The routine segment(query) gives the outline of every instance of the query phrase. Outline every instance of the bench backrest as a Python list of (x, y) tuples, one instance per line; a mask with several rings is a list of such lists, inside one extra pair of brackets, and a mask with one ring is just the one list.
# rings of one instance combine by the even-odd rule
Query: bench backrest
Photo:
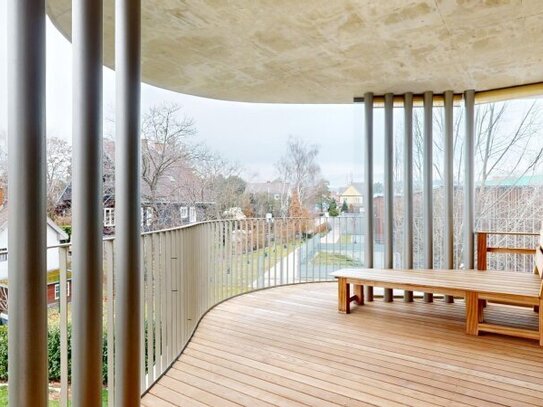
[(540, 235), (538, 246), (536, 250), (535, 259), (535, 273), (536, 273), (540, 276), (541, 280), (540, 292), (539, 294), (540, 298), (543, 298), (543, 230), (542, 228)]
[(543, 229), (542, 229), (539, 240), (538, 246), (536, 250), (535, 259), (535, 273), (537, 273), (543, 280)]

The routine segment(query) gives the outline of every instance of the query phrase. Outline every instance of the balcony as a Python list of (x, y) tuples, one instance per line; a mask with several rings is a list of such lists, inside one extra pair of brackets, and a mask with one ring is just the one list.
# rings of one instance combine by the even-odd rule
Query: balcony
[[(542, 2), (441, 2), (422, 0), (387, 2), (328, 1), (268, 2), (167, 1), (33, 0), (8, 0), (9, 220), (9, 271), (9, 405), (46, 407), (49, 387), (45, 209), (46, 95), (45, 13), (73, 44), (73, 243), (57, 246), (60, 260), (58, 318), (60, 350), (51, 362), (60, 364), (59, 405), (97, 406), (106, 390), (109, 406), (186, 405), (543, 405), (543, 350), (533, 342), (489, 335), (471, 339), (462, 333), (463, 303), (457, 298), (421, 293), (366, 289), (369, 306), (348, 316), (336, 314), (336, 291), (328, 273), (347, 266), (395, 268), (501, 268), (531, 273), (535, 228), (508, 231), (527, 233), (509, 236), (477, 234), (476, 174), (479, 149), (505, 154), (508, 145), (476, 143), (494, 117), (477, 122), (478, 105), (543, 94), (538, 33), (543, 22)], [(264, 103), (352, 103), (356, 122), (362, 126), (352, 149), (363, 171), (362, 210), (354, 217), (215, 220), (184, 227), (141, 234), (141, 80), (169, 90), (215, 99)], [(103, 240), (103, 65), (116, 69), (115, 156), (115, 238)], [(487, 318), (527, 329), (538, 323), (533, 310), (490, 303)], [(374, 164), (374, 138), (383, 138), (383, 167)], [(383, 172), (382, 195), (374, 207), (377, 172)], [(532, 224), (542, 221), (536, 199), (529, 208)], [(434, 117), (442, 117), (439, 139), (434, 133)], [(526, 173), (543, 155), (543, 149), (526, 164)], [(534, 130), (526, 145), (542, 138)], [(514, 254), (494, 248), (506, 244)], [(526, 159), (522, 148), (515, 161)], [(505, 200), (497, 193), (494, 203)]]
[[(434, 303), (423, 303), (421, 293), (415, 293), (415, 302), (404, 302), (403, 291), (395, 291), (394, 302), (383, 302), (383, 291), (375, 289), (375, 300), (363, 308), (354, 308), (350, 316), (337, 313), (337, 284), (331, 281), (329, 273), (340, 268), (363, 265), (365, 236), (356, 234), (363, 228), (361, 215), (310, 219), (290, 218), (211, 221), (169, 230), (146, 233), (141, 236), (143, 258), (140, 361), (141, 368), (142, 405), (265, 405), (269, 404), (286, 405), (447, 405), (452, 401), (467, 405), (538, 405), (542, 403), (543, 348), (533, 341), (488, 334), (477, 338), (464, 335), (465, 309), (462, 298), (448, 304), (437, 296)], [(538, 235), (529, 233), (506, 234), (478, 233), (478, 248), (485, 248), (478, 257), (480, 268), (496, 266), (530, 273), (532, 265), (530, 245), (535, 245)], [(70, 245), (62, 245), (58, 248), (60, 255), (60, 300), (59, 304), (60, 352), (57, 360), (61, 373), (58, 400), (65, 406), (71, 398), (69, 334), (74, 319), (66, 282), (72, 268)], [(104, 240), (104, 329), (107, 342), (105, 383), (110, 406), (115, 398), (115, 303), (115, 239)], [(489, 304), (485, 312), (485, 322), (538, 330), (538, 316), (532, 309)], [(376, 256), (378, 263), (384, 254), (377, 245)]]

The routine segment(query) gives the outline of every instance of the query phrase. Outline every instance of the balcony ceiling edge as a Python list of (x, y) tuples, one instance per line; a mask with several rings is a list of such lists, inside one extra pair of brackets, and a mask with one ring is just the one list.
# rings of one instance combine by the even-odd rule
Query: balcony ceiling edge
[[(206, 0), (193, 4), (183, 1), (156, 2), (142, 1), (142, 58), (143, 82), (172, 91), (209, 98), (245, 102), (276, 103), (347, 103), (369, 91), (376, 94), (413, 92), (418, 95), (429, 89), (438, 94), (449, 89), (459, 93), (467, 89), (482, 91), (500, 89), (502, 99), (508, 95), (507, 88), (543, 82), (540, 29), (543, 24), (543, 2), (515, 0), (490, 4), (471, 2), (465, 4), (435, 2), (428, 0), (395, 0), (387, 2), (361, 2), (354, 0), (301, 0), (295, 3), (288, 0), (246, 2), (242, 5)], [(71, 35), (71, 0), (48, 0), (47, 11), (54, 25), (69, 39)], [(104, 59), (106, 66), (114, 69), (114, 1), (106, 0), (104, 6)]]

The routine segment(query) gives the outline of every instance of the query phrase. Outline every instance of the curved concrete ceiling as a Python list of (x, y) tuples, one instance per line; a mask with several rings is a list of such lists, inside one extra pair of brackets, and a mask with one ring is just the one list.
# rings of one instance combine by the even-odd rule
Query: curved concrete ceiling
[[(188, 94), (220, 99), (255, 102), (308, 103), (351, 103), (354, 97), (370, 91), (376, 94), (451, 90), (460, 91), (467, 89), (486, 90), (543, 81), (543, 0), (393, 0), (252, 0), (248, 1), (198, 0), (142, 0), (142, 48), (143, 80), (153, 85)], [(48, 13), (55, 25), (69, 38), (71, 23), (71, 0), (48, 0)], [(114, 63), (114, 0), (105, 0), (105, 45), (104, 56), (106, 65), (112, 67)]]

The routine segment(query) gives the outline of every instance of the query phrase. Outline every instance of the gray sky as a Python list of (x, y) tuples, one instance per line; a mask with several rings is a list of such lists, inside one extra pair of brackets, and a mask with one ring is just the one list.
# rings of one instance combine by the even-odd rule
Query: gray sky
[[(230, 160), (237, 162), (244, 168), (245, 176), (252, 180), (268, 180), (275, 176), (274, 165), (284, 150), (288, 135), (298, 136), (320, 146), (319, 160), (324, 176), (334, 186), (345, 185), (351, 178), (360, 179), (362, 148), (359, 138), (354, 136), (362, 130), (361, 114), (354, 115), (354, 105), (289, 105), (255, 104), (218, 101), (174, 93), (143, 84), (142, 89), (142, 111), (162, 101), (176, 102), (182, 105), (185, 113), (195, 119), (199, 139)], [(71, 139), (71, 46), (48, 20), (47, 26), (47, 134)], [(0, 2), (0, 132), (7, 130), (6, 57), (6, 2)], [(104, 68), (104, 118), (113, 118), (115, 76), (113, 71)], [(379, 157), (381, 150), (380, 143), (376, 142), (376, 153)], [(376, 173), (381, 173), (378, 159)]]

